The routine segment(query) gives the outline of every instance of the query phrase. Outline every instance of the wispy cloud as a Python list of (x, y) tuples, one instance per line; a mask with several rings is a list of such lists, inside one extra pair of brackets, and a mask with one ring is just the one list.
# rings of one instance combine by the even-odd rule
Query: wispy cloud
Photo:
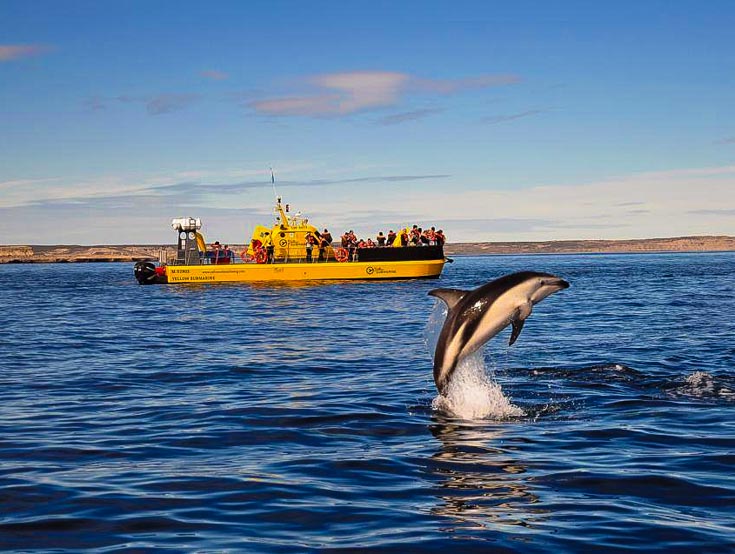
[[(197, 200), (207, 195), (216, 195), (237, 194), (254, 189), (272, 188), (272, 184), (267, 180), (252, 180), (233, 183), (212, 183), (188, 181), (163, 185), (155, 185), (136, 191), (135, 195), (146, 194), (158, 196), (189, 195), (190, 200)], [(314, 187), (388, 182), (393, 183), (445, 179), (451, 176), (444, 174), (433, 174), (429, 175), (390, 175), (337, 179), (287, 180), (278, 180), (278, 188), (303, 187)]]
[(385, 116), (376, 120), (376, 123), (380, 125), (394, 125), (414, 121), (425, 118), (443, 111), (442, 109), (433, 108), (428, 108), (426, 109), (422, 109), (398, 113)]
[(715, 142), (715, 144), (735, 144), (735, 136), (731, 137), (727, 137), (722, 139)]
[(468, 90), (489, 88), (514, 84), (521, 82), (520, 76), (509, 74), (502, 75), (483, 75), (475, 77), (455, 79), (431, 79), (413, 78), (412, 83), (413, 87), (419, 90), (444, 94), (452, 94), (462, 92)]
[(84, 104), (87, 109), (93, 111), (102, 111), (114, 104), (140, 104), (145, 105), (147, 113), (151, 115), (159, 115), (173, 112), (181, 110), (196, 102), (202, 98), (200, 94), (178, 93), (163, 93), (165, 94), (139, 96), (122, 94), (115, 97), (107, 98), (99, 96), (94, 96), (86, 100)]
[(216, 80), (225, 80), (229, 78), (229, 74), (228, 73), (216, 70), (205, 70), (200, 72), (200, 76), (201, 76), (207, 79)]
[(103, 98), (98, 96), (93, 97), (89, 98), (84, 102), (86, 108), (92, 111), (99, 111), (107, 109), (107, 104)]
[[(553, 183), (527, 187), (492, 188), (479, 181), (470, 191), (460, 188), (466, 176), (383, 171), (370, 167), (370, 173), (355, 173), (353, 169), (320, 178), (327, 170), (316, 166), (284, 168), (278, 164), (282, 169), (276, 183), (311, 220), (332, 229), (354, 228), (362, 237), (410, 223), (443, 227), (452, 242), (634, 238), (712, 234), (733, 235), (732, 219), (735, 214), (735, 166), (690, 168), (623, 175), (577, 184)], [(179, 215), (212, 216), (207, 218), (207, 235), (230, 241), (239, 240), (256, 224), (270, 221), (270, 173), (259, 164), (257, 168), (188, 170), (166, 175), (118, 178), (91, 178), (84, 182), (65, 180), (17, 180), (0, 182), (0, 215), (8, 224), (7, 242), (40, 242), (46, 235), (52, 242), (120, 242), (119, 228), (126, 227), (125, 241), (170, 241), (167, 219)], [(61, 238), (48, 221), (58, 222), (48, 214), (58, 214), (81, 223)], [(308, 171), (309, 179), (294, 179)], [(391, 202), (384, 201), (388, 190)]]
[(50, 46), (38, 44), (16, 44), (14, 45), (0, 45), (0, 62), (7, 62), (16, 60), (40, 55), (51, 50)]
[(488, 124), (496, 124), (513, 121), (524, 118), (533, 116), (545, 112), (546, 110), (535, 109), (522, 112), (510, 114), (494, 116), (489, 116), (481, 119), (482, 122)]
[(198, 100), (200, 96), (196, 94), (163, 94), (152, 97), (146, 103), (147, 112), (152, 115), (157, 115), (169, 113), (180, 110), (188, 106)]
[(302, 82), (315, 91), (305, 94), (290, 94), (285, 96), (266, 98), (251, 101), (248, 105), (259, 113), (280, 116), (297, 116), (330, 117), (341, 116), (398, 105), (407, 94), (455, 94), (466, 90), (487, 88), (511, 84), (520, 81), (518, 77), (510, 75), (486, 75), (462, 79), (448, 79), (438, 80), (417, 77), (406, 73), (382, 71), (355, 71), (314, 76), (306, 79)]
[(709, 209), (695, 210), (691, 210), (687, 213), (698, 215), (707, 215), (722, 216), (726, 216), (730, 217), (735, 215), (735, 208), (728, 209)]

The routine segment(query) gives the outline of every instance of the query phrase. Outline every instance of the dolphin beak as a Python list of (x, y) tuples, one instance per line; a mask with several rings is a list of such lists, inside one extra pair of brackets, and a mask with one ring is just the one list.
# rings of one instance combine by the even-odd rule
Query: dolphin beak
[(561, 290), (561, 289), (565, 289), (570, 287), (570, 283), (566, 281), (563, 279), (559, 279), (553, 284), (556, 286)]

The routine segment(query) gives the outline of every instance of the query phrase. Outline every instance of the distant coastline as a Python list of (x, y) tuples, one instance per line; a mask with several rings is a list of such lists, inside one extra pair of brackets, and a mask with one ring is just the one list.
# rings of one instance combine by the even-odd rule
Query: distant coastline
[[(452, 243), (445, 245), (445, 252), (447, 256), (470, 255), (555, 254), (677, 252), (700, 252), (735, 251), (735, 236), (691, 236), (684, 237), (620, 240), (571, 240), (557, 241)], [(0, 245), (0, 263), (78, 263), (101, 262), (131, 262), (143, 260), (157, 260), (162, 249), (173, 253), (172, 245), (95, 245), (91, 246), (75, 245)], [(244, 245), (231, 245), (233, 251), (238, 252), (244, 250)]]

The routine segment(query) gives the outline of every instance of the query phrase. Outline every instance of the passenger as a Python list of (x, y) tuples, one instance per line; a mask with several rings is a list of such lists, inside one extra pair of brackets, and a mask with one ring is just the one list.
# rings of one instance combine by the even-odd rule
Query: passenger
[(427, 233), (430, 242), (430, 246), (436, 244), (436, 231), (434, 226), (433, 225)]
[(378, 247), (384, 247), (386, 242), (386, 238), (383, 234), (381, 230), (376, 237)]
[(233, 252), (230, 248), (229, 245), (225, 245), (224, 248), (224, 257), (227, 261), (224, 263), (229, 263), (233, 260), (234, 256)]
[(267, 258), (266, 263), (271, 264), (275, 262), (274, 249), (274, 245), (270, 233), (268, 233), (264, 239), (263, 244), (266, 250)]
[(400, 238), (401, 246), (403, 247), (407, 247), (409, 242), (409, 237), (406, 229), (404, 228), (401, 232)]
[(436, 244), (442, 246), (446, 243), (446, 238), (444, 234), (442, 229), (439, 229), (436, 233)]
[(393, 246), (397, 236), (395, 232), (391, 229), (388, 234), (387, 237), (387, 242), (388, 246)]
[(369, 248), (374, 248), (376, 247), (376, 243), (373, 242), (372, 239), (368, 238), (366, 243), (366, 247)]
[(322, 238), (327, 241), (327, 245), (331, 245), (333, 241), (333, 239), (331, 233), (325, 228), (322, 234)]
[(212, 252), (207, 255), (212, 261), (209, 263), (217, 264), (221, 255), (221, 246), (219, 241), (215, 241), (212, 245)]
[(418, 227), (417, 225), (413, 225), (412, 229), (410, 233), (410, 239), (411, 245), (415, 246), (419, 244), (420, 240), (421, 231)]
[(421, 232), (420, 238), (421, 244), (425, 246), (428, 246), (431, 242), (428, 235), (428, 230), (425, 230)]
[(306, 258), (306, 262), (312, 262), (312, 252), (314, 245), (316, 241), (315, 237), (310, 233), (307, 233), (305, 239)]
[(341, 237), (341, 247), (344, 248), (348, 248), (350, 242), (349, 235), (346, 231)]
[(319, 248), (318, 261), (325, 261), (325, 256), (324, 256), (326, 248), (329, 246), (329, 242), (327, 240), (324, 235), (322, 235), (318, 243)]

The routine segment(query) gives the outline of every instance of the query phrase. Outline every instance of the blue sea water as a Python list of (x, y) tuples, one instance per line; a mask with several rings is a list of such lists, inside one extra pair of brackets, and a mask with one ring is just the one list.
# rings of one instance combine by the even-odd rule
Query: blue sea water
[[(0, 266), (0, 549), (57, 552), (101, 551), (338, 552), (733, 552), (735, 546), (735, 254), (709, 254), (459, 257), (438, 280), (277, 285), (138, 286), (130, 264), (30, 265)], [(428, 291), (437, 287), (472, 288), (501, 275), (523, 269), (547, 271), (568, 279), (573, 285), (538, 304), (515, 345), (508, 348), (508, 330), (488, 343), (483, 360), (487, 371), (523, 416), (466, 420), (431, 408), (435, 396), (427, 323), (436, 309)]]

